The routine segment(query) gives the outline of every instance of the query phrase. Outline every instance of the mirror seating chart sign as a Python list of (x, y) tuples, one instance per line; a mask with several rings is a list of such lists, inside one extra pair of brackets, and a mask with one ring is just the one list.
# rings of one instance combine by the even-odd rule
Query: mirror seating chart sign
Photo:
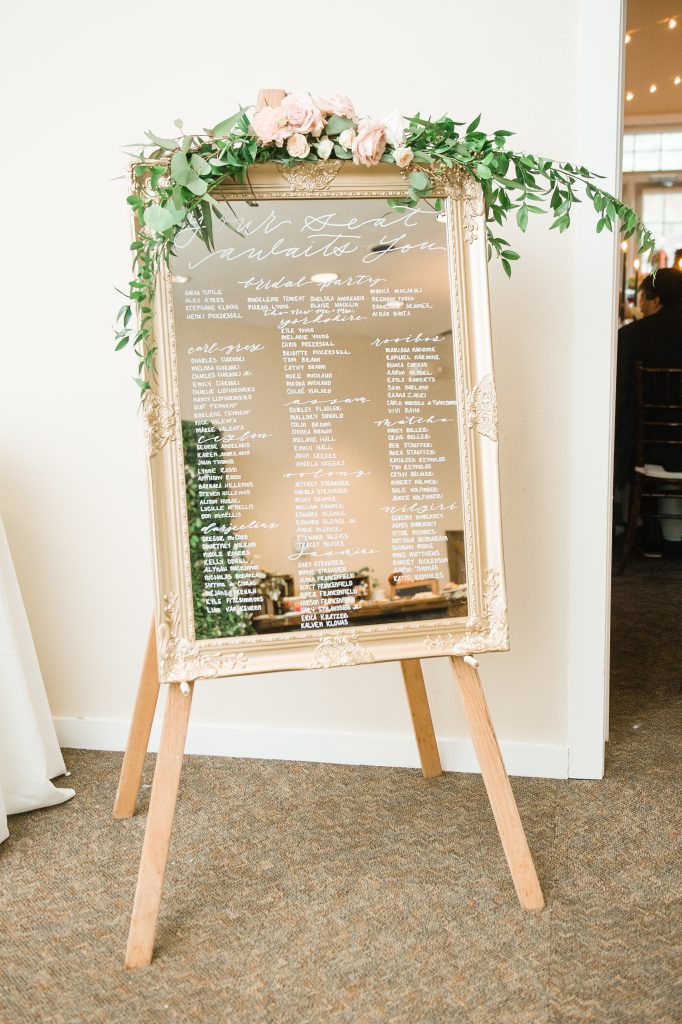
[(429, 167), (434, 196), (412, 208), (386, 203), (405, 195), (405, 179), (396, 167), (363, 168), (332, 161), (287, 166), (274, 163), (252, 169), (249, 185), (225, 185), (215, 196), (227, 202), (210, 252), (190, 227), (180, 232), (156, 298), (157, 377), (144, 403), (156, 545), (159, 674), (162, 682), (289, 669), (317, 668), (505, 649), (508, 645), (497, 475), (497, 416), (490, 341), (484, 213), (480, 187), (457, 168)]
[(420, 662), (434, 656), (450, 656), (477, 756), (519, 900), (530, 911), (545, 904), (478, 678), (476, 653), (508, 649), (497, 459), (497, 414), (490, 335), (485, 208), (480, 184), (460, 168), (428, 163), (419, 176), (430, 193), (409, 204), (407, 176), (391, 163), (358, 167), (345, 160), (272, 161), (252, 166), (245, 184), (234, 181), (212, 187), (211, 198), (220, 204), (209, 247), (196, 229), (182, 225), (158, 274), (153, 299), (155, 365), (145, 385), (143, 408), (150, 473), (157, 607), (113, 813), (119, 818), (133, 815), (160, 684), (169, 685), (126, 955), (128, 967), (147, 966), (151, 960), (194, 681), (258, 673), (399, 661), (424, 776), (442, 773)]

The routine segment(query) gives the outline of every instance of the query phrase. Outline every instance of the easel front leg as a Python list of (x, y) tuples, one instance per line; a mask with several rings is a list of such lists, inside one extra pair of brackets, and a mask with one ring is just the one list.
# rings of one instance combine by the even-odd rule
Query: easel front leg
[(134, 813), (136, 801), (140, 786), (145, 757), (148, 749), (151, 730), (158, 699), (160, 685), (158, 672), (155, 627), (153, 619), (150, 632), (123, 761), (119, 783), (114, 804), (113, 817), (119, 819), (131, 817)]
[(544, 900), (514, 796), (506, 771), (477, 670), (475, 659), (453, 657), (452, 660), (470, 732), (501, 841), (520, 903), (524, 910), (538, 910), (544, 908)]
[(442, 769), (421, 666), (419, 659), (401, 660), (401, 667), (423, 774), (426, 779), (442, 775)]
[[(133, 968), (147, 966), (151, 962), (165, 870), (167, 861), (193, 690), (193, 684), (168, 683), (168, 693), (161, 739), (156, 764), (126, 954), (126, 967)], [(187, 692), (182, 692), (181, 685)]]

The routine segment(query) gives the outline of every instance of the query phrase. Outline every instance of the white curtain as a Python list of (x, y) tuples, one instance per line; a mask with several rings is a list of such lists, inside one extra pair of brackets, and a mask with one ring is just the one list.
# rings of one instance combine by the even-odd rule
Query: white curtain
[(55, 787), (50, 780), (66, 771), (54, 729), (30, 630), (3, 526), (0, 520), (0, 842), (8, 837), (7, 815), (62, 803), (74, 795), (73, 789)]

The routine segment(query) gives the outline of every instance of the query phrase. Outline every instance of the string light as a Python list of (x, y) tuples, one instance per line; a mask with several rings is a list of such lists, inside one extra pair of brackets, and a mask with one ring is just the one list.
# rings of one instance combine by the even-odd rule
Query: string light
[(626, 31), (624, 39), (626, 44), (630, 43), (634, 35), (648, 29), (664, 27), (670, 30), (674, 30), (678, 27), (680, 15), (666, 17)]
[(635, 258), (633, 262), (633, 266), (634, 270), (639, 271), (641, 264), (639, 258)]
[(656, 84), (651, 84), (649, 88), (649, 93), (653, 94), (657, 92), (657, 88)]
[(631, 90), (626, 93), (626, 101), (629, 102), (633, 100), (634, 98), (634, 94)]
[(680, 75), (676, 75), (673, 82), (674, 85), (677, 86), (682, 82), (682, 78)]
[(628, 242), (625, 240), (621, 242), (621, 246), (620, 246), (623, 253), (626, 253), (628, 249)]

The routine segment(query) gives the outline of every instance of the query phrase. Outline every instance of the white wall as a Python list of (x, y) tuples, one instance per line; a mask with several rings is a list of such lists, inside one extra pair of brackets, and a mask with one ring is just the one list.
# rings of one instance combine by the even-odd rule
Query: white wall
[[(6, 206), (0, 437), (0, 502), (53, 711), (65, 742), (97, 746), (123, 742), (149, 623), (152, 601), (143, 444), (130, 358), (112, 351), (112, 322), (128, 277), (128, 224), (121, 145), (139, 142), (146, 127), (167, 135), (176, 116), (199, 130), (254, 100), (259, 87), (348, 92), (367, 111), (446, 112), (463, 121), (482, 111), (485, 126), (517, 129), (516, 146), (594, 166), (613, 179), (617, 163), (618, 58), (621, 33), (619, 0), (579, 0), (569, 11), (535, 0), (432, 4), (422, 26), (414, 6), (350, 0), (339, 6), (308, 2), (235, 7), (209, 0), (194, 8), (175, 2), (43, 3), (13, 6), (6, 37), (5, 90), (15, 106), (4, 122), (5, 174), (16, 198)], [(581, 706), (603, 688), (606, 584), (612, 239), (596, 235), (588, 214), (561, 238), (539, 217), (524, 238), (511, 226), (505, 235), (524, 255), (509, 283), (497, 265), (491, 268), (494, 345), (501, 430), (500, 452), (512, 652), (482, 658), (482, 672), (495, 723), (516, 772), (565, 775), (569, 740), (569, 693), (577, 694), (572, 722), (580, 727)], [(416, 763), (397, 665), (204, 683), (197, 687), (192, 721), (217, 727), (194, 730), (194, 748), (276, 755)], [(467, 767), (466, 731), (446, 661), (427, 661), (425, 670), (438, 733), (446, 738), (446, 767)], [(599, 709), (593, 706), (597, 732), (574, 774), (600, 774)], [(587, 403), (582, 401), (585, 351), (600, 352)], [(589, 509), (575, 500), (578, 486), (586, 480)]]

